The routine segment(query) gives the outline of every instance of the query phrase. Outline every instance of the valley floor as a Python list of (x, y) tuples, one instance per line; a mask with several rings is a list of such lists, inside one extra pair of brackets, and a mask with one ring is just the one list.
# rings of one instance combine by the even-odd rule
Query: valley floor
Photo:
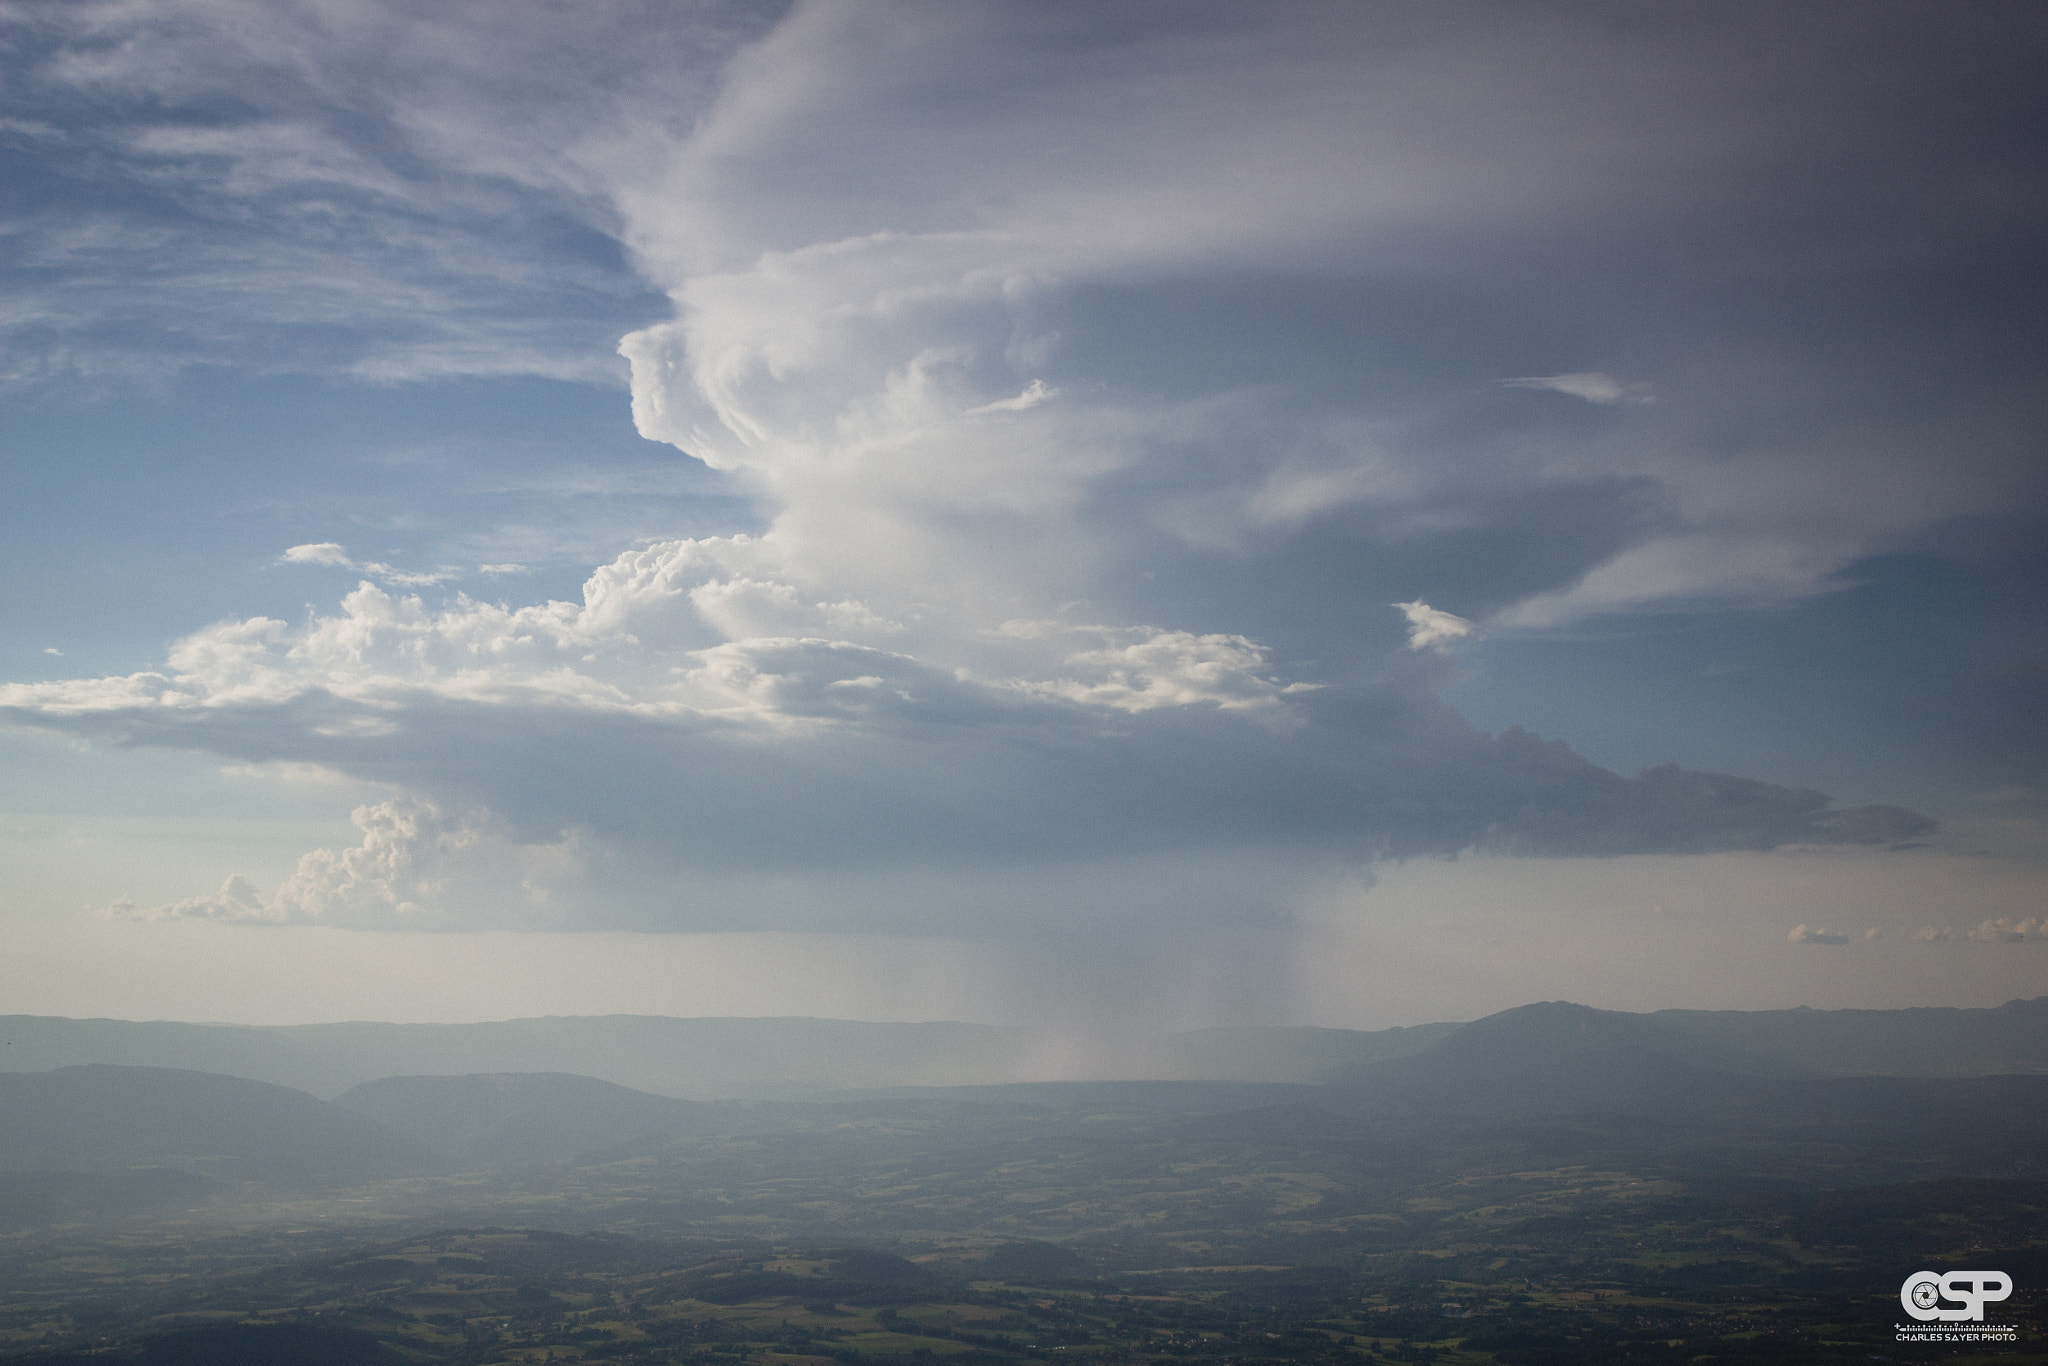
[[(0, 1243), (0, 1359), (59, 1363), (334, 1363), (692, 1362), (792, 1366), (863, 1362), (1497, 1362), (1517, 1366), (1618, 1362), (2048, 1361), (2048, 1185), (2019, 1150), (1988, 1176), (1997, 1151), (1902, 1147), (1861, 1131), (1680, 1128), (1634, 1120), (1379, 1122), (1306, 1106), (1291, 1089), (1274, 1105), (1228, 1110), (1174, 1103), (1170, 1094), (1099, 1088), (1036, 1103), (899, 1098), (833, 1105), (755, 1108), (729, 1131), (565, 1159), (319, 1187), (216, 1176), (204, 1189), (175, 1186), (156, 1207), (18, 1224)], [(1965, 1265), (2004, 1269), (2021, 1288), (1987, 1319), (2016, 1326), (2016, 1341), (1936, 1348), (1896, 1341), (1904, 1274)]]

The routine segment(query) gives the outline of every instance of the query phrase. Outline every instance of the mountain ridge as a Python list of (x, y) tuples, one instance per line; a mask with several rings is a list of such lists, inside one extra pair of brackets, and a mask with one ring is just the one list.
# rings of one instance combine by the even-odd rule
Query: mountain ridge
[(549, 1072), (390, 1077), (357, 1085), (330, 1103), (372, 1119), (427, 1146), (459, 1158), (496, 1162), (536, 1161), (575, 1156), (594, 1150), (708, 1130), (716, 1124), (711, 1105), (659, 1096), (581, 1075)]
[(0, 1171), (119, 1172), (150, 1165), (221, 1169), (294, 1179), (331, 1176), (370, 1177), (415, 1170), (432, 1159), (429, 1151), (379, 1122), (291, 1088), (260, 1081), (192, 1070), (91, 1064), (30, 1073), (0, 1073)]
[[(1471, 1029), (1534, 1007), (1524, 1006), (1476, 1021), (1362, 1031), (1293, 1026), (1223, 1028), (1105, 1040), (1097, 1058), (1077, 1075), (1063, 1074), (1064, 1051), (1030, 1028), (951, 1022), (874, 1022), (795, 1017), (552, 1016), (465, 1024), (395, 1024), (361, 1021), (311, 1025), (261, 1026), (0, 1015), (0, 1076), (85, 1064), (169, 1067), (250, 1078), (333, 1098), (364, 1083), (400, 1076), (555, 1072), (593, 1078), (651, 1094), (691, 1100), (821, 1098), (852, 1091), (1098, 1079), (1345, 1084), (1362, 1069), (1427, 1052)], [(1941, 1078), (2048, 1072), (2048, 996), (1984, 1008), (1912, 1007), (1897, 1010), (1595, 1011), (1615, 1037), (1712, 1071), (1741, 1075), (1822, 1078), (1866, 1075)]]

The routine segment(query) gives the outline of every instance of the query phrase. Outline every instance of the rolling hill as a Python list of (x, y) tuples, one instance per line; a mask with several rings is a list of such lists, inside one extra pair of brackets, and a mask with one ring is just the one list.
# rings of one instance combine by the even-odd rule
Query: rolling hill
[(334, 1106), (374, 1120), (422, 1144), (461, 1158), (486, 1162), (522, 1162), (573, 1157), (594, 1150), (702, 1131), (712, 1126), (715, 1114), (707, 1105), (637, 1091), (595, 1078), (559, 1073), (506, 1073), (477, 1075), (393, 1077), (358, 1085), (334, 1100)]
[(165, 1166), (291, 1178), (365, 1178), (413, 1170), (431, 1159), (425, 1147), (370, 1118), (289, 1088), (236, 1077), (174, 1069), (84, 1065), (37, 1073), (0, 1074), (0, 1172), (120, 1172), (139, 1167)]

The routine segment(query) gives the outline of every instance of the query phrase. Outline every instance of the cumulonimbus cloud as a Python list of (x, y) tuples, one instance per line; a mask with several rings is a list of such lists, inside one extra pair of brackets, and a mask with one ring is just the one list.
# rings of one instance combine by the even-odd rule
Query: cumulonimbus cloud
[[(462, 901), (461, 920), (564, 914), (583, 923), (703, 924), (688, 887), (773, 866), (828, 880), (854, 868), (1078, 868), (1234, 849), (1314, 866), (1482, 848), (1532, 854), (1672, 853), (1911, 840), (1930, 822), (1892, 806), (1834, 807), (1822, 794), (1663, 765), (1624, 777), (1520, 730), (1486, 735), (1436, 700), (1452, 641), (1633, 611), (1774, 604), (1833, 590), (1846, 566), (2032, 499), (2027, 424), (1968, 384), (1932, 407), (1897, 408), (1881, 375), (1926, 373), (1921, 341), (1813, 336), (1785, 318), (1781, 281), (1817, 214), (1845, 235), (1813, 287), (1880, 286), (1923, 222), (1952, 222), (1946, 188), (2011, 180), (2010, 165), (1937, 166), (1885, 132), (1896, 94), (1880, 73), (1784, 58), (1784, 47), (1676, 13), (1627, 31), (1558, 12), (1443, 6), (1403, 28), (1371, 8), (1178, 7), (1136, 33), (1113, 10), (811, 5), (707, 38), (687, 92), (649, 76), (551, 93), (547, 129), (492, 130), (529, 52), (431, 107), (372, 91), (464, 185), (520, 186), (612, 231), (671, 314), (624, 337), (635, 422), (756, 500), (766, 531), (642, 544), (593, 571), (580, 600), (507, 605), (394, 593), (388, 567), (310, 623), (231, 620), (182, 639), (161, 671), (0, 691), (12, 720), (104, 740), (325, 766), (399, 790), (390, 808), (366, 808), (362, 848), (314, 861), (290, 887), (197, 899), (176, 914), (390, 924)], [(1657, 392), (1556, 358), (1664, 347), (1618, 306), (1634, 285), (1693, 290), (1715, 308), (1682, 353), (1613, 368), (1656, 378)], [(241, 167), (264, 196), (305, 178), (306, 144), (249, 133), (216, 154), (157, 136), (165, 166)], [(1998, 90), (2032, 78), (1984, 23), (1956, 38)], [(1377, 318), (1371, 362), (1333, 367), (1321, 335)], [(1843, 182), (1842, 138), (1894, 149), (1868, 184)], [(1541, 314), (1510, 361), (1497, 353), (1504, 298)], [(1703, 266), (1684, 282), (1626, 249), (1650, 236)], [(518, 895), (458, 896), (492, 862), (521, 869)], [(381, 202), (366, 170), (321, 182), (359, 206)], [(167, 70), (122, 75), (144, 44), (105, 69), (145, 94)], [(341, 568), (341, 546), (314, 542), (286, 559)], [(1905, 226), (1869, 241), (1864, 198)], [(526, 173), (516, 152), (561, 149)], [(1589, 354), (1575, 329), (1613, 334)]]

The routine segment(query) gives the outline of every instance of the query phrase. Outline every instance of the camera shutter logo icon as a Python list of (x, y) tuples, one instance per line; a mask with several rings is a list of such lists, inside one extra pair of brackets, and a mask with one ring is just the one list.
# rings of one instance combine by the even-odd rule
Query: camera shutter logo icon
[[(2005, 1300), (2010, 1296), (2013, 1286), (2011, 1278), (2003, 1272), (1962, 1270), (1940, 1273), (1918, 1271), (1904, 1281), (1900, 1293), (1901, 1304), (1908, 1314), (1920, 1321), (1982, 1321), (1985, 1303)], [(1958, 1308), (1941, 1308), (1943, 1300), (1962, 1305)]]

